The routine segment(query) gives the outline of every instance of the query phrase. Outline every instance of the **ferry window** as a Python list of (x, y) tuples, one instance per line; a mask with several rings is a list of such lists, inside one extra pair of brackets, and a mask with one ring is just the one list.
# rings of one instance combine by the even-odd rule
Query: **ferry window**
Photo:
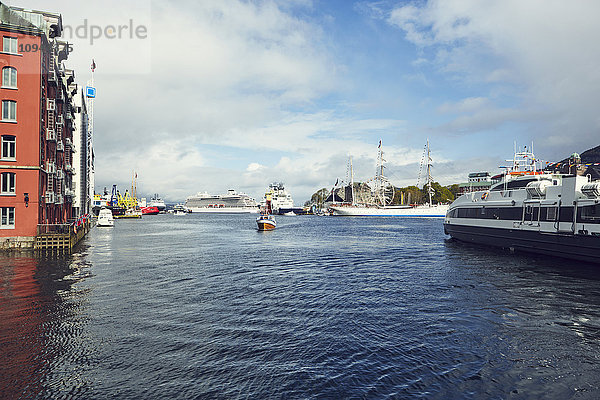
[(533, 207), (529, 205), (528, 206), (527, 204), (525, 212), (527, 216), (528, 215), (529, 215), (533, 213)]
[(593, 221), (597, 223), (600, 223), (600, 205), (595, 205), (593, 206), (586, 206), (581, 208), (581, 220), (584, 221)]
[(2, 71), (2, 87), (11, 88), (17, 88), (17, 72), (16, 68), (10, 67), (4, 67)]
[(547, 220), (550, 221), (556, 221), (557, 217), (557, 207), (550, 207), (548, 208), (547, 209)]
[(15, 225), (15, 208), (13, 207), (4, 207), (0, 208), (0, 228), (7, 229), (14, 229)]
[(3, 160), (16, 160), (16, 137), (11, 135), (2, 135), (1, 140), (1, 151), (0, 158)]
[(5, 172), (1, 174), (1, 194), (15, 194), (15, 173)]
[(8, 100), (3, 100), (2, 103), (2, 120), (5, 121), (16, 121), (16, 101)]
[(13, 37), (9, 37), (5, 36), (4, 38), (3, 36), (3, 52), (9, 53), (16, 54), (18, 53), (17, 48), (17, 38)]

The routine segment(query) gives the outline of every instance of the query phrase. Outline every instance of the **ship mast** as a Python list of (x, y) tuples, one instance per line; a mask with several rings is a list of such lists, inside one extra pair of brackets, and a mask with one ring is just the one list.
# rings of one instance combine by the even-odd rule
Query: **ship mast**
[(427, 183), (429, 202), (429, 206), (432, 206), (432, 196), (433, 192), (432, 183), (431, 168), (431, 164), (432, 158), (431, 160), (430, 153), (429, 140), (427, 139), (426, 149), (427, 159)]
[(351, 205), (354, 205), (355, 203), (354, 183), (353, 167), (352, 160), (352, 156), (350, 156), (350, 178), (351, 192), (352, 200)]

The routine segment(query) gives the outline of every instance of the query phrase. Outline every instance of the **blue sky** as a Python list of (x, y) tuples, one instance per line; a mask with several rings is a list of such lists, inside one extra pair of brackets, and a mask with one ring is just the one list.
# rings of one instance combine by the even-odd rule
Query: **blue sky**
[[(600, 96), (600, 44), (600, 28), (595, 19), (600, 13), (600, 2), (495, 0), (364, 1), (272, 0), (133, 1), (125, 3), (110, 0), (97, 4), (62, 1), (52, 3), (52, 11), (62, 12), (65, 23), (76, 26), (86, 19), (101, 26), (133, 20), (148, 27), (149, 35), (143, 40), (109, 40), (101, 37), (92, 45), (79, 38), (70, 38), (76, 49), (68, 61), (80, 83), (89, 78), (89, 59), (96, 58), (98, 95), (95, 112), (96, 130), (97, 189), (114, 184), (128, 187), (132, 169), (138, 171), (138, 187), (146, 194), (158, 192), (171, 201), (180, 201), (199, 190), (220, 193), (232, 187), (260, 198), (271, 181), (283, 181), (299, 205), (321, 187), (330, 187), (337, 178), (345, 179), (348, 156), (353, 155), (357, 180), (366, 180), (374, 174), (377, 145), (381, 138), (394, 183), (400, 186), (416, 183), (423, 146), (429, 137), (435, 163), (434, 177), (443, 184), (459, 183), (470, 171), (494, 170), (512, 155), (513, 143), (534, 145), (538, 157), (552, 161), (599, 144), (597, 104)], [(22, 1), (21, 6), (42, 9), (49, 7), (44, 1)]]

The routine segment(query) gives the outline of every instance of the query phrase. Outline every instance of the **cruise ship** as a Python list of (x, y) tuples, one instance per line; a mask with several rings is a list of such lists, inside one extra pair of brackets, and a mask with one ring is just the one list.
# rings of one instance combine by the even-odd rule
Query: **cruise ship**
[(205, 192), (191, 196), (186, 199), (185, 207), (192, 213), (259, 213), (258, 204), (254, 199), (243, 193), (239, 193), (230, 188), (226, 194), (220, 195), (212, 195)]
[(585, 171), (577, 154), (573, 154), (566, 170), (558, 171), (542, 170), (532, 151), (524, 150), (515, 152), (512, 167), (506, 167), (504, 173), (492, 177), (492, 184), (489, 190), (466, 193), (455, 200), (450, 206), (444, 222), (444, 231), (453, 238), (461, 241), (530, 252), (600, 263), (600, 180), (594, 180)]
[(433, 204), (432, 199), (434, 191), (431, 185), (433, 181), (431, 174), (431, 160), (428, 140), (424, 151), (427, 162), (427, 168), (426, 183), (429, 203), (415, 206), (409, 205), (391, 205), (396, 190), (384, 175), (383, 154), (380, 141), (378, 153), (378, 163), (376, 175), (369, 184), (372, 188), (372, 194), (373, 200), (367, 204), (355, 202), (352, 162), (350, 160), (350, 183), (346, 189), (350, 202), (347, 198), (343, 204), (333, 204), (328, 207), (333, 211), (333, 215), (340, 216), (367, 216), (412, 217), (429, 217), (442, 218), (445, 216), (449, 206), (446, 204)]

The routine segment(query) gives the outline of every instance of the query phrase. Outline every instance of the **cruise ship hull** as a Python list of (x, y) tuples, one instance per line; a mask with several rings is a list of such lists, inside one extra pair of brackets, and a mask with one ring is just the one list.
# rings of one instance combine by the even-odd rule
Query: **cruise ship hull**
[(220, 213), (227, 214), (245, 214), (258, 213), (259, 211), (258, 207), (188, 207), (189, 212), (194, 213), (199, 213), (216, 214)]
[(444, 223), (444, 231), (453, 238), (460, 241), (534, 253), (573, 259), (596, 263), (600, 263), (600, 253), (598, 249), (600, 239), (594, 235), (580, 235), (568, 233), (555, 233), (491, 227), (464, 225), (453, 223)]
[(444, 218), (448, 209), (448, 205), (435, 205), (433, 206), (399, 207), (372, 207), (350, 206), (331, 206), (334, 215), (339, 216), (370, 216), (393, 217), (423, 217)]

